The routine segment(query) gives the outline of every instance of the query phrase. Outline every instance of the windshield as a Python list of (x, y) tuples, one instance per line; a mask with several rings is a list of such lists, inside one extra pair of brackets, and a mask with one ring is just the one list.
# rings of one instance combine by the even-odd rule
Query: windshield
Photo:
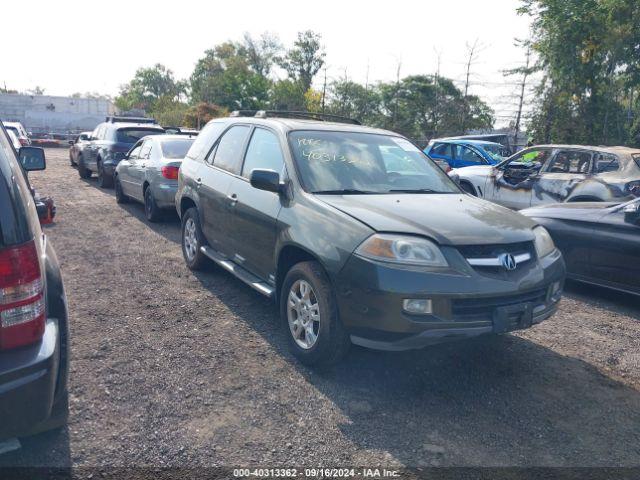
[(415, 146), (404, 138), (373, 134), (344, 132), (310, 131), (294, 131), (288, 137), (304, 188), (313, 193), (375, 193), (379, 194), (394, 193), (459, 193), (459, 190), (446, 174)]
[(186, 155), (187, 152), (193, 143), (194, 139), (174, 139), (172, 140), (166, 140), (161, 143), (162, 152), (164, 158), (171, 159), (183, 159)]
[(116, 135), (116, 142), (134, 144), (143, 137), (150, 135), (154, 135), (165, 134), (164, 130), (154, 129), (130, 128), (124, 129), (118, 129)]
[(489, 154), (493, 158), (497, 161), (501, 161), (510, 155), (504, 146), (500, 145), (483, 145), (481, 148)]

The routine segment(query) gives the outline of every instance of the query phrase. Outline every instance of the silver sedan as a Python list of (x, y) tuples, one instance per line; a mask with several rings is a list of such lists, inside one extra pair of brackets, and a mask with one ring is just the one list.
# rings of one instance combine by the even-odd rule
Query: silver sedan
[(144, 137), (138, 141), (119, 164), (116, 169), (114, 181), (116, 199), (117, 203), (125, 203), (132, 199), (144, 204), (146, 218), (152, 222), (159, 221), (162, 217), (164, 209), (175, 208), (175, 196), (178, 184), (178, 173), (181, 163), (195, 138), (176, 135), (158, 135)]

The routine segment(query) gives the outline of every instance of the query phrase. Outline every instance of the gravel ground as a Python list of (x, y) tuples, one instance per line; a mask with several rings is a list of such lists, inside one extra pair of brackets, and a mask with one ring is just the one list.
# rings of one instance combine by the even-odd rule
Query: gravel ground
[(141, 205), (117, 206), (111, 190), (99, 190), (94, 179), (83, 182), (69, 165), (66, 150), (47, 150), (48, 170), (31, 176), (36, 188), (54, 197), (59, 211), (55, 224), (46, 229), (60, 258), (70, 306), (71, 321), (70, 422), (67, 430), (24, 440), (22, 450), (0, 457), (0, 465), (89, 466), (337, 466), (370, 465), (397, 466), (640, 466), (640, 309), (633, 298), (598, 289), (570, 285), (557, 316), (522, 334), (439, 346), (407, 353), (383, 353), (354, 348), (344, 362), (331, 370), (315, 371), (299, 365), (288, 352), (274, 305), (227, 274), (217, 270), (194, 275), (184, 265), (179, 244), (179, 224), (176, 216), (156, 225), (146, 224)]

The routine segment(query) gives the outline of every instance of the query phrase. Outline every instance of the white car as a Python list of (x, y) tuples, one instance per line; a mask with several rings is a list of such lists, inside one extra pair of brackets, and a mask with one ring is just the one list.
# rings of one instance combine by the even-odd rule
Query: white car
[(21, 147), (22, 146), (18, 138), (14, 132), (13, 130), (6, 129), (10, 141), (16, 151), (18, 151)]
[(513, 209), (521, 209), (550, 203), (584, 201), (616, 201), (620, 199), (631, 198), (640, 194), (640, 150), (623, 147), (596, 147), (572, 145), (542, 145), (528, 148), (517, 153), (498, 165), (492, 166), (486, 165), (465, 167), (453, 170), (448, 174), (468, 193)]
[(29, 145), (31, 144), (31, 141), (26, 130), (23, 125), (19, 122), (13, 122), (3, 121), (3, 125), (7, 131), (12, 131), (18, 139), (22, 146)]

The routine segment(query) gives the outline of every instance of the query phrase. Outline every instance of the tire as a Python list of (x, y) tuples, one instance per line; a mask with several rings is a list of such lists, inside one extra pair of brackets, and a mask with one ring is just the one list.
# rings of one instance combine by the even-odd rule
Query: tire
[(158, 222), (162, 217), (162, 212), (156, 203), (155, 199), (151, 190), (150, 185), (145, 189), (144, 196), (144, 207), (146, 219), (150, 222)]
[(465, 192), (473, 196), (477, 196), (477, 191), (476, 193), (475, 189), (469, 182), (463, 181), (464, 182), (460, 182), (460, 188)]
[(98, 173), (98, 186), (101, 188), (109, 188), (113, 187), (113, 177), (108, 176), (105, 172), (103, 167), (101, 161), (98, 161), (97, 167)]
[[(337, 363), (346, 355), (351, 343), (349, 337), (340, 319), (333, 289), (325, 272), (318, 262), (310, 261), (296, 264), (288, 271), (282, 286), (280, 298), (280, 316), (285, 329), (291, 351), (305, 365), (329, 365)], [(305, 296), (305, 288), (311, 289)]]
[(81, 179), (89, 179), (93, 173), (85, 167), (84, 162), (82, 156), (80, 156), (78, 160), (78, 173)]
[(209, 263), (209, 259), (199, 249), (207, 244), (201, 229), (197, 208), (193, 207), (187, 210), (182, 216), (181, 237), (181, 243), (183, 255), (188, 268), (194, 271), (203, 270)]
[(129, 203), (129, 197), (124, 194), (122, 190), (122, 186), (120, 181), (118, 177), (116, 176), (114, 180), (114, 186), (116, 202), (119, 204), (124, 204)]

